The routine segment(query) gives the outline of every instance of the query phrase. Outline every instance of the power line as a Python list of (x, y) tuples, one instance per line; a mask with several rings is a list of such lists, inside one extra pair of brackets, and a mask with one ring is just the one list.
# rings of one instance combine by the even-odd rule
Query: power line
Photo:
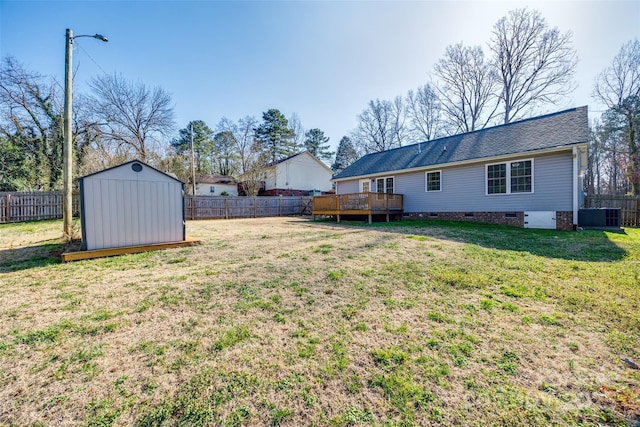
[(101, 70), (103, 74), (107, 75), (108, 74), (97, 62), (81, 45), (81, 44), (74, 40), (74, 44), (75, 44), (82, 50), (84, 54), (86, 54), (93, 63)]

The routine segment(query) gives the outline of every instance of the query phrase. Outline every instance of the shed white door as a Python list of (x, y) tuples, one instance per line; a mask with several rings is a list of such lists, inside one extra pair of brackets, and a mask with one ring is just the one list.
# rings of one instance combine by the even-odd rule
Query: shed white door
[(524, 228), (547, 229), (556, 229), (556, 211), (529, 211), (524, 213)]

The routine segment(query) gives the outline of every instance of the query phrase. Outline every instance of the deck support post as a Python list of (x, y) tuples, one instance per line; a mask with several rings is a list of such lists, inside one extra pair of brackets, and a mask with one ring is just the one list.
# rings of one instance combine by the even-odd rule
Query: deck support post
[(372, 215), (370, 212), (368, 215), (368, 223), (371, 224), (372, 224)]
[(337, 214), (337, 223), (340, 223), (340, 214)]

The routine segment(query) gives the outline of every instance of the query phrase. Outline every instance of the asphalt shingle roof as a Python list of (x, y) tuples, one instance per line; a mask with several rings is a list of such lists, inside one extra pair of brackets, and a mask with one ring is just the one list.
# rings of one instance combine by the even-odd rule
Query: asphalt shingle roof
[(339, 179), (428, 166), (445, 165), (450, 163), (522, 153), (526, 153), (584, 143), (588, 141), (589, 130), (587, 105), (559, 112), (471, 132), (438, 139), (366, 155), (336, 175), (333, 179)]
[(196, 182), (202, 184), (221, 184), (234, 185), (238, 183), (233, 177), (224, 175), (214, 174), (201, 174), (196, 177)]

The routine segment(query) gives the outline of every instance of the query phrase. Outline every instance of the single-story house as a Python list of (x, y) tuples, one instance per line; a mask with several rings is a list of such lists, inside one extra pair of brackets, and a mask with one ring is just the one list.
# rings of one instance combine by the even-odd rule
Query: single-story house
[(484, 129), (366, 155), (335, 176), (336, 194), (367, 192), (403, 194), (403, 211), (405, 217), (455, 219), (507, 224), (523, 227), (571, 230), (576, 226), (582, 189), (582, 177), (587, 166), (587, 151), (589, 132), (587, 106), (563, 111)]
[(332, 190), (332, 170), (323, 162), (307, 151), (300, 153), (278, 161), (268, 166), (265, 172), (265, 190), (267, 195), (276, 196), (281, 195), (285, 196), (317, 194), (329, 192)]
[(234, 177), (215, 174), (201, 174), (196, 176), (196, 195), (217, 196), (223, 195), (232, 196), (238, 196), (238, 184)]

